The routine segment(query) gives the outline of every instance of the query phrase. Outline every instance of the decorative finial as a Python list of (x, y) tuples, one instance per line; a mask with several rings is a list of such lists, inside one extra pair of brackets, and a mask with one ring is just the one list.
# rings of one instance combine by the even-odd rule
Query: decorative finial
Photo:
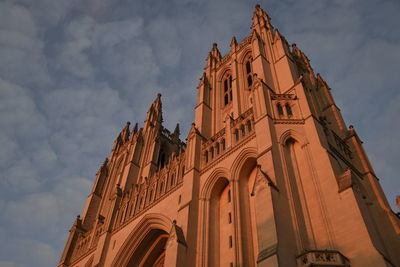
[(231, 42), (230, 46), (232, 47), (237, 45), (237, 41), (235, 36), (233, 36)]
[(178, 122), (177, 124), (174, 131), (173, 135), (177, 137), (179, 137), (180, 133), (180, 127)]

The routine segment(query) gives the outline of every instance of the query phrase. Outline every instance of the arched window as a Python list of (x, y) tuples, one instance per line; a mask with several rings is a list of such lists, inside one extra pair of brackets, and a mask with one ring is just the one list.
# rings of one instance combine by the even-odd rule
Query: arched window
[(282, 107), (278, 102), (277, 106), (278, 114), (279, 116), (283, 116), (283, 111)]
[(242, 137), (245, 136), (246, 132), (245, 134), (245, 127), (242, 123), (240, 130), (241, 128), (241, 133)]
[(252, 67), (251, 65), (252, 57), (249, 57), (246, 62), (245, 64), (246, 78), (247, 82), (247, 86), (248, 88), (251, 87), (252, 83), (253, 83), (252, 78)]
[(234, 133), (235, 137), (235, 140), (238, 141), (239, 141), (239, 132), (237, 128)]
[(293, 115), (292, 110), (289, 104), (287, 102), (285, 106), (285, 107), (287, 115), (288, 117), (289, 115), (289, 117)]
[(249, 119), (247, 122), (247, 127), (249, 134), (252, 130), (252, 127), (251, 122)]
[(218, 141), (216, 144), (216, 154), (219, 155), (220, 153), (220, 147)]
[(225, 139), (222, 139), (221, 143), (222, 147), (223, 152), (226, 148), (225, 141)]
[(232, 102), (232, 77), (231, 75), (227, 75), (223, 82), (223, 94), (224, 104), (225, 106)]
[(211, 158), (212, 160), (214, 157), (214, 149), (212, 146), (210, 150)]
[(208, 163), (208, 151), (205, 151), (204, 153), (204, 157), (205, 163)]

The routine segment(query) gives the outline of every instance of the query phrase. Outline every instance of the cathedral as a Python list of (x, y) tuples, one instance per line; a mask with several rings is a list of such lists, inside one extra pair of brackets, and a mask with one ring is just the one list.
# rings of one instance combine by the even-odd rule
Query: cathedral
[(277, 29), (272, 26), (268, 15), (258, 4), (253, 14), (250, 34), (239, 42), (233, 36), (228, 54), (222, 56), (215, 43), (208, 54), (204, 71), (197, 88), (197, 103), (194, 109), (194, 119), (185, 142), (181, 140), (179, 125), (172, 131), (163, 127), (161, 94), (159, 94), (149, 108), (143, 126), (126, 124), (115, 140), (111, 153), (98, 170), (94, 184), (82, 213), (74, 222), (59, 262), (59, 267), (210, 266), (232, 267), (247, 266), (310, 266), (363, 267), (400, 266), (400, 218), (391, 209), (354, 127), (346, 125), (326, 83), (321, 75), (315, 74), (306, 55), (294, 44), (290, 45)]

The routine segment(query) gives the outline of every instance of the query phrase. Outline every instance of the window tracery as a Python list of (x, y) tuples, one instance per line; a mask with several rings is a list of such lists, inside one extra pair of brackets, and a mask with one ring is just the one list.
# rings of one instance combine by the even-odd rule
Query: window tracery
[(223, 92), (224, 106), (226, 106), (232, 102), (232, 76), (229, 74), (228, 74), (223, 81)]
[(253, 83), (253, 77), (252, 79), (253, 74), (251, 62), (252, 61), (252, 57), (250, 56), (245, 62), (245, 74), (247, 86), (247, 88), (251, 87)]

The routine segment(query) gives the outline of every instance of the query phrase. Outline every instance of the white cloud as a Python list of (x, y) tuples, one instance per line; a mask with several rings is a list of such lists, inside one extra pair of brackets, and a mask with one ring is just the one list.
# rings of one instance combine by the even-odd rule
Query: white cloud
[(0, 165), (2, 169), (0, 183), (4, 189), (9, 189), (18, 191), (22, 190), (31, 192), (39, 188), (40, 180), (38, 171), (43, 163), (48, 164), (55, 160), (56, 155), (44, 140), (32, 142), (28, 141), (30, 139), (36, 139), (43, 136), (47, 131), (44, 117), (38, 110), (32, 95), (27, 89), (12, 83), (5, 81), (0, 78), (0, 110), (1, 116), (0, 125), (2, 130), (0, 133), (0, 144), (2, 148), (0, 151), (0, 159), (2, 159)]
[(184, 36), (184, 33), (179, 33), (179, 27), (174, 24), (178, 22), (173, 18), (167, 19), (162, 17), (153, 19), (149, 24), (146, 30), (150, 36), (153, 41), (154, 50), (158, 57), (161, 63), (167, 67), (177, 67), (180, 61), (182, 48), (176, 45), (176, 43), (180, 36)]
[(25, 7), (8, 3), (0, 3), (0, 57), (2, 60), (0, 67), (0, 77), (7, 79), (20, 84), (37, 84), (42, 85), (47, 84), (50, 80), (47, 69), (47, 64), (45, 56), (43, 54), (43, 42), (38, 38), (36, 25), (30, 13)]
[(112, 47), (122, 42), (129, 41), (143, 33), (142, 32), (143, 24), (143, 19), (139, 18), (134, 18), (130, 20), (125, 20), (109, 22), (97, 25), (95, 31), (95, 39), (96, 44), (99, 48), (106, 47)]
[[(4, 215), (0, 219), (0, 266), (55, 266), (74, 217), (82, 211), (86, 197), (89, 192), (98, 167), (111, 148), (113, 140), (127, 120), (144, 120), (146, 111), (158, 92), (163, 93), (164, 117), (169, 128), (173, 128), (178, 121), (184, 123), (182, 132), (187, 131), (193, 118), (193, 107), (196, 99), (197, 87), (211, 43), (218, 42), (221, 53), (228, 52), (232, 34), (239, 39), (249, 34), (254, 5), (241, 0), (205, 1), (179, 0), (171, 2), (134, 2), (103, 0), (78, 1), (74, 0), (17, 0), (0, 2), (0, 115), (0, 189), (0, 211)], [(292, 42), (296, 42), (308, 55), (316, 72), (321, 72), (328, 82), (347, 122), (354, 123), (366, 147), (390, 199), (400, 190), (397, 179), (398, 167), (395, 162), (400, 148), (395, 141), (400, 131), (395, 122), (399, 113), (398, 70), (400, 36), (398, 12), (400, 7), (396, 1), (372, 1), (365, 3), (357, 0), (345, 1), (268, 1), (265, 7), (272, 17), (274, 25)]]
[(12, 2), (18, 4), (27, 8), (33, 16), (36, 23), (44, 27), (51, 27), (55, 26), (64, 19), (66, 15), (70, 12), (79, 1), (75, 0), (56, 0), (58, 1), (50, 0), (37, 0), (33, 1), (29, 0), (13, 0), (9, 2)]
[[(120, 58), (120, 53), (126, 51), (127, 47), (135, 44), (129, 43), (142, 32), (143, 22), (142, 18), (133, 18), (129, 20), (124, 20), (101, 23), (89, 16), (83, 16), (70, 22), (65, 29), (65, 34), (66, 42), (58, 45), (59, 56), (57, 61), (62, 69), (78, 77), (88, 79), (94, 79), (94, 72), (97, 65), (96, 59), (97, 55), (116, 53), (109, 56)], [(120, 71), (125, 74), (127, 65), (123, 64), (118, 64), (115, 70)], [(115, 49), (117, 45), (125, 45), (122, 51)]]
[(55, 250), (49, 245), (45, 243), (36, 240), (28, 239), (8, 239), (0, 238), (0, 257), (10, 259), (6, 261), (0, 261), (0, 265), (5, 267), (26, 266), (37, 266), (46, 267), (55, 266), (58, 260), (58, 256)]

